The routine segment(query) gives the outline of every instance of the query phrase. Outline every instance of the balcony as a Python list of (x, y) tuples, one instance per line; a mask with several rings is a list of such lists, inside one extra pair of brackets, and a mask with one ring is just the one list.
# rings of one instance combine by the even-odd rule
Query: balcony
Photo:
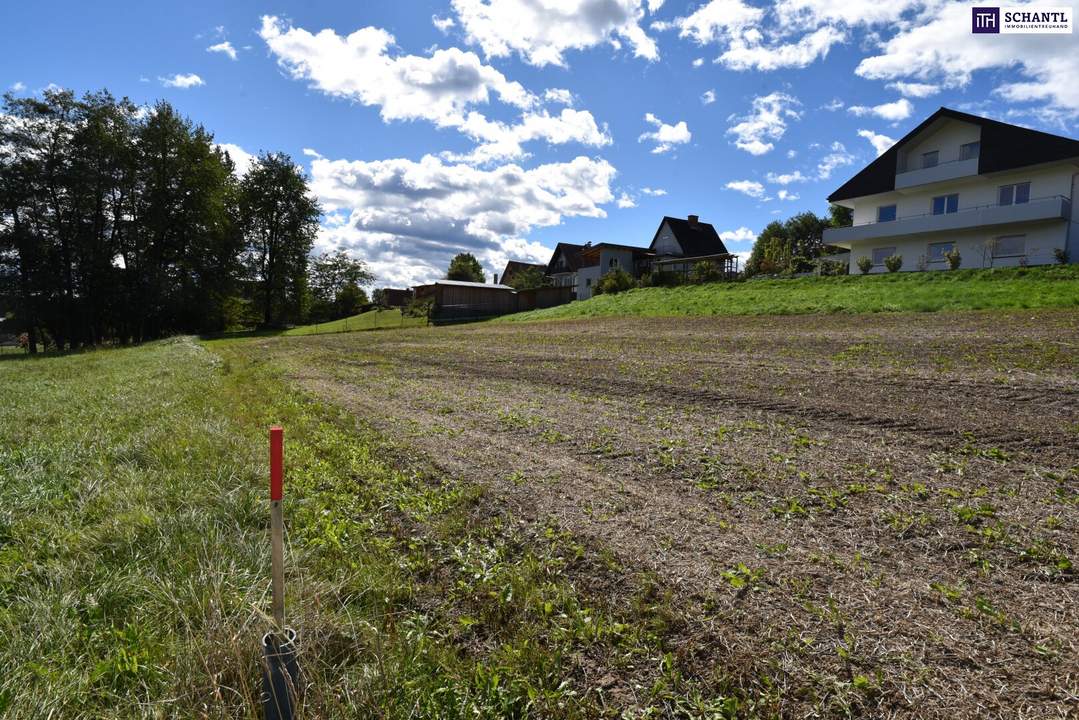
[(1071, 216), (1071, 203), (1064, 195), (1032, 199), (1027, 203), (1007, 205), (988, 205), (964, 208), (955, 213), (937, 215), (929, 214), (899, 217), (894, 221), (866, 223), (852, 226), (825, 229), (823, 243), (844, 246), (859, 241), (919, 234), (964, 230), (1008, 224), (1060, 220), (1068, 220)]
[(897, 173), (895, 180), (895, 189), (899, 191), (907, 188), (978, 175), (979, 158), (976, 156), (969, 159), (941, 163), (932, 167), (915, 169)]

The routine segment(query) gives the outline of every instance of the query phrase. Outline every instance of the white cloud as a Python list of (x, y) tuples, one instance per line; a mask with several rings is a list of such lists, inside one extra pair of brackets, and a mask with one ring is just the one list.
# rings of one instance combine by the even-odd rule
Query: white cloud
[(207, 52), (224, 54), (232, 60), (237, 60), (237, 52), (236, 50), (229, 41), (226, 40), (219, 43), (212, 45), (207, 48)]
[(837, 98), (834, 98), (833, 100), (826, 104), (822, 106), (822, 109), (832, 112), (845, 108), (845, 102)]
[(818, 165), (817, 172), (817, 178), (821, 180), (829, 179), (832, 173), (836, 168), (848, 165), (853, 164), (855, 157), (848, 152), (842, 143), (835, 141), (832, 145), (829, 153), (822, 158)]
[(544, 94), (544, 99), (548, 102), (572, 106), (574, 102), (574, 96), (570, 90), (562, 88), (548, 88)]
[[(600, 147), (612, 142), (605, 128), (600, 128), (590, 112), (565, 108), (558, 114), (532, 110), (539, 102), (538, 98), (491, 66), (483, 64), (476, 54), (455, 48), (435, 50), (429, 57), (391, 54), (394, 37), (380, 28), (366, 27), (343, 37), (328, 28), (315, 34), (286, 25), (275, 17), (264, 16), (260, 34), (283, 67), (293, 78), (310, 80), (314, 88), (335, 96), (357, 100), (365, 105), (377, 106), (384, 121), (425, 119), (440, 127), (454, 128), (481, 144), (472, 154), (453, 157), (469, 157), (478, 163), (524, 155), (521, 143), (539, 139), (556, 144), (577, 142)], [(473, 106), (487, 104), (494, 94), (503, 103), (524, 112), (515, 124), (490, 120)]]
[(9, 87), (11, 91), (17, 93), (24, 91), (26, 89), (26, 85), (22, 81), (18, 81)]
[(797, 151), (793, 149), (789, 149), (786, 154), (786, 155), (788, 159), (792, 159), (796, 157), (798, 153), (797, 152)]
[(739, 0), (711, 0), (686, 17), (676, 19), (672, 24), (680, 30), (680, 36), (691, 38), (699, 44), (705, 44), (740, 35), (742, 30), (758, 23), (764, 14), (763, 10), (743, 3)]
[(930, 97), (939, 93), (941, 89), (940, 85), (911, 82), (900, 82), (889, 83), (888, 87), (897, 91), (901, 94), (907, 97), (922, 98)]
[(745, 226), (741, 226), (734, 230), (729, 230), (721, 232), (719, 234), (724, 243), (733, 243), (754, 242), (758, 234)]
[(448, 17), (442, 18), (436, 15), (432, 15), (431, 22), (438, 30), (444, 34), (449, 32), (456, 24), (452, 17)]
[(975, 72), (995, 69), (1006, 70), (1009, 80), (995, 89), (996, 94), (1011, 102), (1041, 101), (1074, 117), (1079, 114), (1079, 53), (1072, 47), (1064, 50), (1056, 37), (1018, 34), (993, 35), (991, 42), (970, 32), (970, 4), (965, 2), (930, 3), (898, 32), (882, 44), (879, 54), (862, 59), (855, 72), (864, 78), (894, 81), (907, 78), (940, 83), (947, 87), (964, 87), (970, 83)]
[(738, 181), (731, 181), (725, 184), (726, 189), (734, 190), (756, 199), (766, 199), (764, 186), (760, 183), (756, 181), (746, 180), (740, 180)]
[(766, 178), (770, 183), (782, 185), (787, 185), (793, 183), (806, 182), (810, 179), (802, 174), (800, 170), (795, 170), (794, 172), (782, 174), (768, 173)]
[(906, 98), (900, 98), (899, 100), (874, 106), (852, 106), (848, 108), (848, 112), (860, 117), (870, 115), (874, 115), (886, 120), (897, 121), (903, 120), (909, 117), (913, 113), (914, 105)]
[(692, 136), (685, 121), (680, 121), (674, 125), (670, 125), (663, 122), (652, 113), (646, 113), (644, 120), (654, 125), (656, 129), (654, 131), (642, 133), (638, 138), (638, 142), (649, 141), (656, 143), (651, 151), (654, 155), (664, 153), (672, 149), (675, 145), (688, 143)]
[[(643, 0), (501, 0), (495, 3), (484, 0), (453, 0), (452, 4), (469, 42), (480, 46), (487, 57), (505, 57), (515, 53), (533, 66), (566, 65), (564, 54), (567, 50), (578, 50), (608, 43), (617, 49), (621, 47), (620, 37), (631, 45), (636, 56), (651, 60), (659, 58), (658, 49), (654, 41), (646, 35), (640, 24), (645, 12)], [(659, 8), (654, 2), (648, 2), (652, 7)]]
[(643, 194), (651, 196), (664, 196), (668, 194), (665, 189), (657, 188), (644, 187), (641, 191)]
[(311, 162), (311, 187), (331, 220), (320, 229), (319, 249), (345, 248), (364, 258), (378, 276), (380, 284), (411, 285), (442, 276), (453, 254), (470, 251), (478, 257), (488, 273), (500, 272), (507, 259), (547, 262), (551, 251), (526, 237), (533, 228), (556, 226), (568, 217), (606, 217), (602, 205), (615, 200), (610, 185), (616, 173), (606, 160), (580, 157), (568, 162), (541, 165), (526, 171), (513, 163), (487, 169), (449, 163), (428, 154), (419, 161), (400, 159), (369, 161), (316, 159)]
[(785, 189), (782, 189), (777, 192), (777, 197), (781, 200), (795, 201), (799, 199), (800, 196)]
[(760, 33), (744, 33), (741, 37), (731, 41), (727, 50), (715, 60), (733, 70), (755, 70), (767, 71), (785, 68), (803, 68), (815, 61), (826, 57), (832, 46), (845, 40), (845, 33), (834, 27), (827, 26), (818, 29), (790, 43), (767, 44), (760, 42)]
[(896, 140), (888, 136), (864, 129), (859, 129), (857, 134), (870, 142), (873, 146), (878, 156), (882, 154), (895, 144)]
[(324, 157), (323, 155), (314, 149), (306, 147), (302, 149), (302, 154), (305, 156), (314, 158), (319, 159)]
[(617, 200), (617, 207), (623, 209), (636, 207), (637, 205), (634, 199), (625, 192), (622, 192)]
[(243, 177), (246, 173), (256, 158), (256, 156), (248, 152), (240, 146), (232, 143), (219, 143), (215, 146), (223, 151), (227, 152), (235, 166), (235, 174), (239, 177)]
[(716, 95), (714, 89), (710, 89), (701, 94), (701, 102), (705, 105), (713, 104), (716, 100)]
[(704, 58), (697, 58), (692, 61), (692, 67), (699, 68), (703, 66), (704, 62)]
[(171, 76), (158, 78), (163, 86), (185, 89), (205, 85), (204, 81), (196, 74), (192, 73), (186, 74), (175, 74)]
[(774, 92), (768, 95), (754, 98), (751, 112), (743, 117), (731, 118), (739, 121), (728, 129), (727, 134), (735, 136), (735, 146), (753, 155), (762, 155), (774, 149), (774, 141), (781, 139), (785, 133), (788, 120), (796, 120), (802, 116), (795, 108), (801, 104), (796, 98), (781, 92)]

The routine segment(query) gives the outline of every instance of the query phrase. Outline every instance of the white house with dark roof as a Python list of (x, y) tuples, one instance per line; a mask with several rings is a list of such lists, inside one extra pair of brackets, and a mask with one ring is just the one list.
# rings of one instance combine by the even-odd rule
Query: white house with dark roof
[(1079, 259), (1079, 229), (1071, 211), (1079, 184), (1079, 141), (947, 109), (941, 108), (829, 196), (828, 201), (853, 209), (853, 225), (825, 230), (824, 243), (850, 249), (850, 272), (857, 274), (859, 258), (870, 257), (873, 272), (885, 272), (884, 259), (895, 254), (903, 257), (902, 270), (948, 269), (946, 254), (957, 248), (961, 256), (961, 267), (972, 268), (1058, 263), (1064, 253), (1073, 262)]

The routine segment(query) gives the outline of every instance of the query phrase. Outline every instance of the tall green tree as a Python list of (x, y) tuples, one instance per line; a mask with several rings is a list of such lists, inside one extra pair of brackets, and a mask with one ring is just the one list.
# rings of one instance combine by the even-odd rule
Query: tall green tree
[(246, 244), (246, 255), (250, 272), (259, 289), (258, 298), (262, 308), (263, 324), (268, 327), (280, 326), (289, 320), (298, 320), (302, 314), (306, 287), (308, 256), (318, 231), (320, 210), (318, 203), (310, 196), (305, 176), (285, 153), (260, 154), (240, 183), (241, 217)]
[(482, 283), (485, 282), (485, 278), (482, 267), (477, 259), (470, 253), (460, 253), (452, 259), (447, 272), (446, 279), (453, 280)]
[(363, 287), (374, 282), (374, 275), (362, 260), (354, 259), (342, 250), (331, 253), (323, 253), (310, 260), (308, 275), (308, 286), (312, 301), (309, 313), (311, 322), (321, 322), (355, 314), (356, 309), (367, 302), (367, 295)]
[(532, 289), (546, 286), (549, 282), (545, 274), (543, 269), (535, 267), (530, 267), (515, 273), (508, 284), (516, 290)]

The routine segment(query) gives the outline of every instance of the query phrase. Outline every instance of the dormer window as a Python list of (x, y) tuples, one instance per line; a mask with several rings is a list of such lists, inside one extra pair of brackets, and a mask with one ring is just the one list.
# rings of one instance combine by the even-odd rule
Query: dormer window
[(931, 168), (937, 166), (939, 163), (939, 151), (930, 151), (922, 154), (922, 168)]
[(979, 157), (980, 149), (980, 141), (964, 144), (960, 146), (960, 153), (959, 157), (960, 161), (972, 159)]

